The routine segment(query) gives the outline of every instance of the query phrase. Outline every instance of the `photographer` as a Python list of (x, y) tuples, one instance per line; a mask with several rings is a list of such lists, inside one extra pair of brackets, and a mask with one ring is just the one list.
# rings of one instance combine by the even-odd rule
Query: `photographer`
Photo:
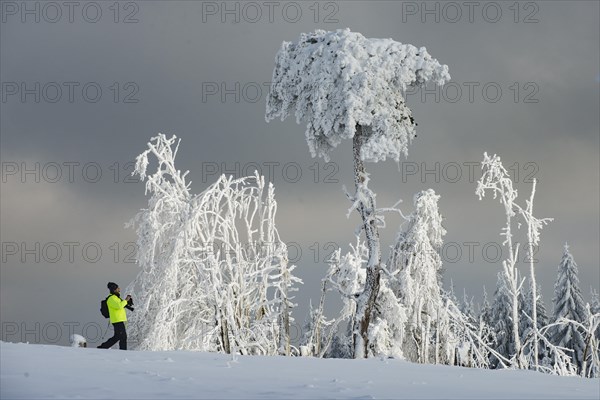
[(125, 300), (120, 299), (120, 288), (115, 282), (109, 282), (107, 285), (111, 295), (107, 298), (106, 303), (108, 307), (110, 317), (110, 321), (113, 325), (114, 329), (114, 336), (110, 338), (105, 342), (98, 346), (97, 348), (104, 348), (108, 349), (118, 341), (120, 350), (127, 350), (127, 336), (125, 324), (127, 320), (126, 316), (125, 307), (133, 312), (133, 301), (130, 295), (126, 296)]

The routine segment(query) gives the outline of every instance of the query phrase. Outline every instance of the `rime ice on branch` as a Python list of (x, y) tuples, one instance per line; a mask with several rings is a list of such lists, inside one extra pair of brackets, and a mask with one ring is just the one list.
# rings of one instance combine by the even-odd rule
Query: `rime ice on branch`
[[(287, 248), (280, 238), (275, 225), (276, 204), (273, 185), (266, 186), (264, 178), (258, 175), (237, 179), (223, 175), (203, 192), (197, 195), (190, 193), (186, 175), (175, 168), (174, 162), (179, 143), (174, 135), (170, 140), (161, 134), (148, 142), (148, 149), (138, 157), (135, 171), (146, 183), (146, 193), (150, 194), (148, 208), (140, 211), (130, 223), (136, 227), (138, 238), (138, 261), (142, 270), (127, 289), (136, 299), (136, 311), (131, 314), (130, 337), (142, 350), (164, 350), (183, 349), (269, 355), (290, 353), (289, 329), (292, 304), (289, 294), (300, 280), (291, 274), (295, 266), (288, 266)], [(147, 174), (149, 156), (155, 156), (159, 165), (154, 173)]]
[(407, 88), (432, 82), (441, 85), (450, 80), (447, 67), (431, 57), (425, 47), (418, 48), (409, 44), (402, 44), (391, 39), (369, 39), (360, 34), (347, 29), (328, 32), (322, 30), (300, 35), (298, 42), (284, 42), (277, 54), (270, 93), (267, 99), (266, 121), (279, 117), (283, 120), (293, 112), (298, 123), (306, 122), (306, 137), (312, 155), (329, 159), (330, 152), (344, 139), (354, 138), (357, 126), (361, 126), (365, 137), (360, 156), (363, 161), (378, 162), (390, 157), (398, 162), (401, 154), (406, 155), (410, 141), (414, 138), (416, 124), (410, 110), (405, 103), (404, 93)]

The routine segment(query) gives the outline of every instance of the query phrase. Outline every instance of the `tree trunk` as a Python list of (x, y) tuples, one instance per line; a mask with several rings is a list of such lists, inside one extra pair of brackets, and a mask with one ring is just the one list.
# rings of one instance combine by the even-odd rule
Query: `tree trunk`
[(221, 318), (221, 340), (223, 345), (223, 349), (226, 354), (230, 354), (231, 352), (230, 341), (229, 343), (228, 326), (227, 321), (225, 318)]
[[(529, 260), (530, 265), (532, 304), (532, 314), (534, 334), (534, 364), (536, 372), (539, 368), (539, 363), (538, 354), (539, 350), (538, 339), (537, 314), (537, 285), (535, 277), (535, 266), (533, 256), (533, 232), (532, 223), (529, 219), (527, 222), (528, 228)], [(536, 183), (536, 179), (534, 179), (530, 200), (528, 206), (529, 218), (533, 218), (533, 200), (535, 193)]]
[(519, 328), (519, 301), (518, 297), (519, 291), (518, 275), (513, 262), (511, 278), (512, 306), (511, 312), (513, 325), (512, 328), (513, 338), (514, 342), (517, 366), (518, 369), (523, 369), (522, 356), (522, 348), (520, 339)]
[(504, 234), (507, 239), (506, 242), (506, 246), (509, 252), (509, 259), (504, 261), (503, 260), (503, 265), (506, 283), (509, 287), (512, 302), (511, 306), (512, 330), (513, 338), (515, 349), (517, 368), (522, 370), (523, 366), (521, 352), (521, 344), (519, 330), (519, 309), (518, 311), (519, 301), (518, 297), (519, 291), (519, 278), (515, 265), (518, 258), (518, 253), (519, 245), (517, 244), (514, 250), (513, 248), (512, 241), (511, 224), (512, 210), (508, 208), (509, 201), (504, 198), (503, 201), (505, 205), (506, 213), (506, 226)]
[[(368, 195), (366, 202), (360, 201), (357, 208), (362, 218), (369, 254), (366, 272), (366, 280), (364, 289), (357, 297), (357, 307), (354, 321), (353, 332), (354, 358), (366, 358), (368, 349), (368, 330), (371, 316), (380, 286), (380, 269), (381, 259), (379, 237), (375, 216), (375, 200), (372, 195)], [(360, 156), (360, 151), (365, 139), (361, 126), (357, 124), (355, 135), (353, 139), (354, 171), (354, 176), (356, 192), (356, 197), (369, 193), (364, 191), (363, 185), (366, 179), (364, 164)]]
[(290, 331), (289, 308), (287, 293), (287, 285), (289, 277), (289, 273), (287, 269), (287, 262), (283, 260), (282, 266), (284, 278), (284, 283), (279, 294), (280, 300), (280, 308), (279, 347), (279, 355), (290, 356)]
[(321, 353), (321, 325), (324, 307), (325, 296), (327, 290), (326, 286), (327, 284), (327, 280), (323, 278), (322, 283), (322, 290), (319, 305), (317, 312), (317, 316), (313, 322), (314, 326), (310, 344), (314, 344), (313, 350), (315, 356), (320, 357)]

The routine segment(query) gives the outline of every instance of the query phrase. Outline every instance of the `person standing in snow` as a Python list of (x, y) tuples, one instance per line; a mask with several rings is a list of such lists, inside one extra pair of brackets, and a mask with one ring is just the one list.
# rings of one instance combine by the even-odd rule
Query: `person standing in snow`
[(131, 296), (127, 295), (125, 300), (120, 299), (120, 288), (115, 282), (110, 282), (106, 285), (110, 292), (110, 295), (106, 301), (108, 308), (110, 317), (110, 321), (113, 325), (114, 329), (114, 336), (110, 338), (105, 342), (96, 347), (108, 349), (118, 342), (120, 350), (127, 350), (127, 336), (125, 322), (127, 321), (125, 308), (132, 310), (131, 305), (133, 304)]

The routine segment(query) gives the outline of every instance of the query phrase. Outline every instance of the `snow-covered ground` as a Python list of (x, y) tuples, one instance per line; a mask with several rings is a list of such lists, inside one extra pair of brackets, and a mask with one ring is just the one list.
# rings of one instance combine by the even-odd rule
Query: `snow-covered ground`
[(221, 354), (183, 351), (150, 352), (107, 350), (1, 342), (0, 346), (1, 354), (0, 386), (2, 399), (19, 398), (210, 398), (270, 398), (274, 399), (341, 398), (355, 399), (366, 398), (520, 398), (583, 398), (600, 399), (600, 380), (550, 376), (528, 371), (494, 371), (444, 366), (420, 365), (389, 359), (352, 360), (247, 356), (233, 357)]

